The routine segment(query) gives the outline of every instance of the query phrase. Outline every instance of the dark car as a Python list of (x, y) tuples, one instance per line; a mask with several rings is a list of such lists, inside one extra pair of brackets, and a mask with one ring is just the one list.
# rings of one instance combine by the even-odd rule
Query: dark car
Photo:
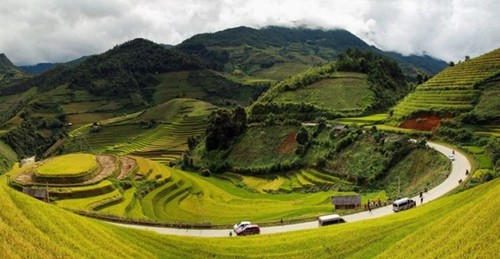
[(251, 225), (246, 225), (235, 230), (235, 233), (239, 236), (258, 234), (260, 234), (260, 229), (258, 225), (254, 224), (249, 224)]

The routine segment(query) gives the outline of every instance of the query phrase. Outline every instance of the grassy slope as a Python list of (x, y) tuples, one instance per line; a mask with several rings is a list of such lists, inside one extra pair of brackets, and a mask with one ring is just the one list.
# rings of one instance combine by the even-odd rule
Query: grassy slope
[(433, 149), (429, 150), (417, 150), (413, 151), (407, 156), (400, 161), (393, 167), (389, 171), (384, 179), (381, 179), (381, 184), (388, 187), (386, 187), (391, 197), (397, 197), (398, 185), (398, 178), (399, 176), (400, 190), (403, 195), (415, 195), (426, 188), (430, 188), (437, 185), (445, 180), (450, 170), (450, 164), (447, 158)]
[(394, 108), (394, 119), (400, 120), (419, 112), (450, 114), (454, 115), (472, 110), (475, 98), (482, 93), (474, 85), (500, 72), (500, 48), (479, 57), (466, 61), (452, 67), (449, 67), (438, 74), (425, 83), (418, 86), (415, 92), (409, 95)]
[(9, 171), (10, 168), (15, 161), (17, 161), (17, 155), (12, 149), (12, 148), (0, 140), (0, 174), (2, 174), (5, 172)]
[(186, 97), (201, 100), (214, 104), (219, 104), (226, 105), (228, 102), (233, 104), (246, 105), (251, 97), (252, 98), (254, 90), (250, 85), (240, 84), (239, 80), (234, 80), (230, 77), (226, 77), (214, 71), (196, 70), (194, 71), (185, 71), (164, 73), (156, 76), (160, 83), (155, 87), (155, 91), (153, 98), (156, 104), (164, 103), (175, 98)]
[(336, 258), (355, 257), (359, 258), (376, 257), (386, 258), (469, 257), (496, 258), (500, 249), (500, 236), (498, 230), (500, 226), (500, 178), (470, 190), (430, 203), (407, 212), (403, 212), (378, 219), (311, 230), (272, 235), (264, 235), (241, 238), (203, 238), (163, 236), (154, 233), (122, 228), (74, 215), (61, 209), (42, 203), (5, 187), (5, 181), (3, 177), (0, 189), (0, 232), (0, 254), (4, 257), (35, 257), (45, 258), (82, 257), (86, 258), (95, 257), (117, 258), (186, 257), (195, 258), (210, 257), (272, 257), (305, 258), (321, 257)]
[(240, 138), (232, 149), (227, 159), (228, 162), (236, 167), (264, 167), (267, 165), (286, 161), (290, 163), (297, 158), (295, 151), (296, 146), (295, 135), (299, 128), (298, 126), (268, 126), (266, 127), (249, 127)]
[(316, 106), (320, 108), (334, 111), (343, 110), (362, 110), (373, 101), (373, 92), (368, 87), (366, 80), (366, 75), (357, 73), (334, 73), (331, 78), (325, 79), (307, 86), (299, 88), (293, 91), (286, 91), (279, 94), (273, 101), (277, 103), (287, 102), (298, 103), (305, 102)]

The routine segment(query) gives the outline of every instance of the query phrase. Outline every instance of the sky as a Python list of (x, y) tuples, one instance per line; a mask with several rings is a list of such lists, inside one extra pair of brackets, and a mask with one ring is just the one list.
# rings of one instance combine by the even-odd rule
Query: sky
[(323, 29), (346, 29), (368, 43), (386, 51), (395, 51), (407, 55), (424, 53), (448, 61), (463, 60), (466, 55), (474, 57), (500, 47), (500, 8), (497, 0), (280, 0), (84, 0), (0, 0), (0, 53), (5, 53), (15, 65), (27, 65), (45, 62), (66, 62), (86, 55), (99, 54), (123, 42), (137, 38), (145, 38), (155, 42), (175, 45), (196, 34), (217, 31), (239, 26), (258, 28), (273, 25), (290, 27), (299, 26)]

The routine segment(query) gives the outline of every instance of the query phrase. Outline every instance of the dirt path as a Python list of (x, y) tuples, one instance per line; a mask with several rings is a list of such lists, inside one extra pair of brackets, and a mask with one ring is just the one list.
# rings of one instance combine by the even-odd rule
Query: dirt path
[(81, 183), (86, 184), (95, 183), (100, 181), (108, 177), (113, 175), (113, 174), (117, 168), (116, 158), (115, 156), (107, 155), (98, 155), (97, 154), (96, 159), (100, 166), (101, 170), (95, 177), (87, 181)]
[(119, 158), (121, 165), (120, 172), (118, 176), (117, 175), (117, 179), (121, 180), (127, 177), (130, 173), (133, 170), (137, 167), (137, 163), (135, 159), (128, 157), (121, 157)]

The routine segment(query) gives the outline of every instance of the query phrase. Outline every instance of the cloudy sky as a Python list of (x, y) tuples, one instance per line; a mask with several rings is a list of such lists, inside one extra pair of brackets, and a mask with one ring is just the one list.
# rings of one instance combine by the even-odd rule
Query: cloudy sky
[(337, 28), (347, 29), (367, 42), (384, 50), (392, 50), (407, 54), (420, 54), (424, 52), (447, 61), (458, 61), (466, 55), (473, 57), (500, 47), (500, 20), (498, 0), (295, 0), (117, 0), (1, 0), (0, 15), (0, 53), (4, 53), (17, 65), (35, 64), (42, 62), (62, 62), (72, 60), (84, 55), (101, 53), (116, 45), (138, 37), (146, 38), (158, 43), (177, 44), (198, 33), (212, 32), (242, 25), (256, 28), (272, 25), (291, 26), (304, 25), (314, 28), (332, 29)]

